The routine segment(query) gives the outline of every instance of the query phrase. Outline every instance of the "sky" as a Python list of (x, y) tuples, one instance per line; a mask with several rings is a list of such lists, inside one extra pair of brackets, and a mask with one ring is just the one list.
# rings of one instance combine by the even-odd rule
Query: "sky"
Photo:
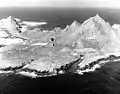
[(103, 7), (116, 8), (120, 8), (120, 0), (0, 0), (0, 7)]

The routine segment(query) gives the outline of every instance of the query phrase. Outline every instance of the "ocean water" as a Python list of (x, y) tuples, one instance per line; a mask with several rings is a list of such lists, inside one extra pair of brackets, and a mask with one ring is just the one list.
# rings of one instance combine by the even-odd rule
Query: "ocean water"
[(46, 8), (41, 7), (37, 8), (0, 8), (0, 19), (10, 16), (16, 17), (19, 18), (24, 21), (24, 20), (29, 21), (34, 21), (38, 22), (41, 21), (47, 21), (48, 23), (48, 24), (43, 26), (43, 28), (48, 29), (55, 28), (53, 27), (58, 27), (65, 28), (65, 26), (70, 24), (75, 20), (76, 20), (81, 23), (82, 23), (87, 19), (92, 16), (96, 16), (94, 15), (99, 14), (104, 20), (108, 22), (112, 25), (115, 23), (119, 23), (120, 25), (120, 19), (119, 14), (120, 16), (120, 12), (117, 8), (116, 10), (114, 9), (97, 8), (48, 8), (50, 7)]
[(114, 64), (112, 63), (107, 64), (101, 68), (96, 70), (95, 72), (87, 73), (83, 74), (85, 75), (72, 74), (72, 73), (61, 75), (51, 77), (39, 78), (34, 79), (32, 78), (27, 77), (20, 75), (10, 74), (4, 75), (6, 74), (0, 75), (0, 94), (50, 94), (48, 93), (54, 94), (58, 93), (65, 94), (67, 93), (72, 94), (109, 94), (120, 94), (120, 88), (119, 90), (120, 84), (120, 75), (119, 77), (120, 72), (120, 68), (116, 68), (119, 70), (115, 71), (116, 66), (120, 66), (119, 62), (114, 62)]
[[(111, 63), (107, 64), (101, 68), (96, 70), (95, 72), (87, 73), (83, 75), (81, 75), (69, 73), (63, 75), (53, 76), (54, 77), (38, 78), (34, 79), (20, 75), (10, 74), (1, 74), (0, 77), (0, 94), (48, 94), (50, 93), (55, 94), (59, 93), (64, 94), (70, 93), (71, 94), (120, 94), (120, 89), (119, 91), (120, 83), (120, 75), (119, 77), (120, 71), (119, 66), (120, 66), (119, 62), (109, 62)], [(38, 21), (36, 22), (42, 21), (46, 21), (49, 23), (46, 25), (42, 26), (42, 28), (47, 29), (51, 29), (55, 27), (58, 27), (65, 28), (65, 26), (70, 24), (75, 20), (76, 20), (81, 23), (90, 17), (99, 14), (104, 20), (108, 22), (112, 25), (115, 23), (120, 23), (120, 19), (119, 14), (120, 14), (119, 10), (107, 9), (102, 8), (102, 9), (84, 8), (81, 9), (77, 8), (0, 8), (0, 19), (4, 18), (5, 17), (11, 16), (19, 18), (24, 21)]]

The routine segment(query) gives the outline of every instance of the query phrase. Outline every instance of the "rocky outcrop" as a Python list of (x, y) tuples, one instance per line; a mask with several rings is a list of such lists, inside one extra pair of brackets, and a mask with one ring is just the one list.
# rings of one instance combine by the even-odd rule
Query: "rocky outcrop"
[(91, 55), (91, 53), (86, 54), (85, 60), (78, 65), (81, 67), (82, 67), (87, 63), (88, 65), (90, 61), (90, 63), (93, 61), (97, 60), (97, 59), (106, 56), (104, 55), (115, 54), (113, 55), (118, 54), (120, 46), (120, 41), (115, 32), (117, 31), (115, 30), (106, 22), (100, 17), (99, 16), (99, 15), (94, 16), (96, 17), (92, 17), (87, 20), (83, 23), (81, 27), (82, 29), (82, 31), (81, 36), (85, 36), (81, 39), (83, 41), (81, 41), (84, 46), (84, 48), (90, 48), (95, 49), (94, 53), (93, 50)]
[(6, 32), (13, 35), (17, 35), (17, 34), (21, 33), (20, 28), (22, 28), (19, 24), (20, 21), (18, 22), (19, 21), (14, 18), (10, 16), (8, 18), (0, 20), (0, 29), (2, 30), (6, 30)]

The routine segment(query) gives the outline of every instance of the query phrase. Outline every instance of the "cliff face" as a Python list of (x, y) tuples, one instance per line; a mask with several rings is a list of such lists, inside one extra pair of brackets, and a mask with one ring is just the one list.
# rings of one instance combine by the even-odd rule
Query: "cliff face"
[[(18, 73), (23, 73), (32, 71), (32, 73), (36, 74), (36, 71), (39, 72), (47, 71), (48, 73), (55, 74), (57, 73), (57, 70), (59, 70), (58, 73), (64, 73), (63, 66), (65, 67), (67, 65), (71, 64), (75, 65), (74, 67), (84, 68), (86, 66), (99, 59), (108, 57), (110, 55), (114, 55), (119, 56), (120, 45), (119, 30), (118, 26), (111, 26), (106, 22), (98, 15), (95, 16), (90, 18), (81, 24), (79, 22), (75, 21), (70, 25), (69, 25), (64, 29), (55, 29), (48, 31), (39, 31), (41, 30), (36, 28), (31, 30), (29, 29), (27, 24), (23, 24), (23, 22), (16, 18), (10, 17), (9, 18), (0, 20), (0, 45), (5, 45), (0, 47), (0, 61), (1, 61), (0, 65), (0, 69), (3, 70), (7, 69), (10, 70), (16, 67), (22, 66), (23, 67), (15, 70), (18, 71)], [(25, 30), (23, 33), (22, 30), (23, 26), (27, 28)], [(55, 31), (58, 30), (60, 31)]]

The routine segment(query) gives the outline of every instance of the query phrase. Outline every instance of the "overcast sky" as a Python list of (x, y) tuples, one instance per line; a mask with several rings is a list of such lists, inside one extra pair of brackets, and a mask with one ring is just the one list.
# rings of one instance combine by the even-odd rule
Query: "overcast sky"
[(120, 0), (0, 0), (0, 7), (105, 7), (116, 8), (120, 8)]

